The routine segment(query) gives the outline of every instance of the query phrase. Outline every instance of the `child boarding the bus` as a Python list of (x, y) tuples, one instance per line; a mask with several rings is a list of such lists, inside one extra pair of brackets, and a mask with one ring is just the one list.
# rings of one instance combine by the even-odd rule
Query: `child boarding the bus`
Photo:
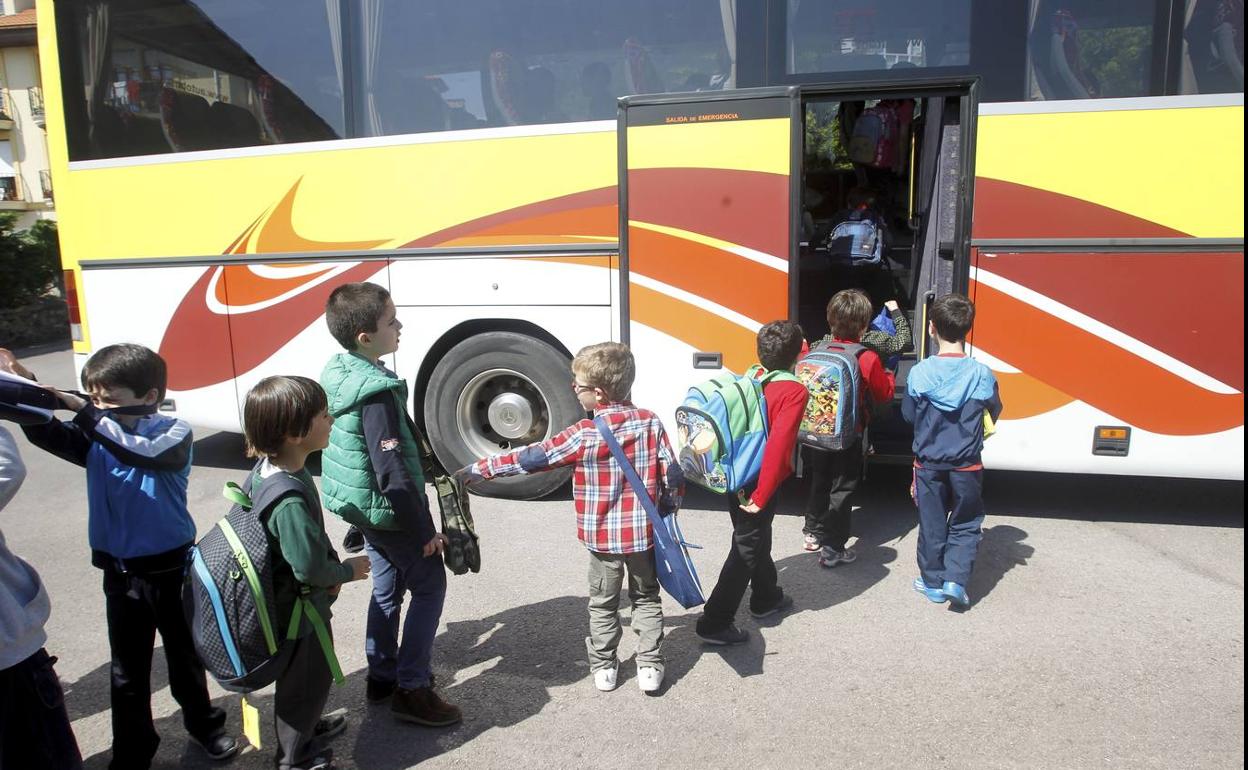
[[(632, 602), (632, 628), (638, 637), (636, 656), (638, 686), (651, 695), (660, 691), (665, 670), (661, 649), (664, 636), (660, 588), (654, 560), (653, 532), (645, 509), (621, 471), (594, 420), (583, 419), (546, 441), (479, 461), (456, 472), (457, 477), (467, 485), (491, 479), (574, 466), (573, 491), (579, 539), (589, 553), (590, 632), (586, 644), (595, 687), (604, 692), (617, 688), (619, 660), (617, 650), (622, 634), (619, 610), (621, 589), (627, 576), (629, 596)], [(583, 407), (605, 422), (662, 513), (677, 511), (684, 491), (684, 477), (658, 416), (631, 403), (630, 394), (636, 372), (632, 353), (623, 343), (605, 342), (582, 348), (571, 361), (572, 387)]]
[[(735, 618), (747, 588), (751, 590), (749, 612), (755, 618), (769, 617), (791, 608), (793, 601), (778, 584), (778, 575), (772, 556), (772, 526), (777, 493), (781, 485), (791, 474), (799, 424), (805, 411), (808, 394), (807, 388), (791, 376), (771, 378), (763, 387), (768, 423), (768, 431), (757, 481), (735, 495), (727, 495), (727, 505), (733, 526), (732, 544), (715, 586), (696, 625), (695, 634), (705, 643), (716, 645), (733, 645), (747, 643), (749, 635), (735, 625)], [(759, 364), (768, 372), (791, 372), (806, 344), (801, 327), (789, 321), (774, 321), (763, 326), (757, 334), (756, 343)]]
[[(842, 450), (833, 451), (811, 447), (807, 452), (811, 478), (804, 525), (804, 550), (819, 551), (819, 565), (829, 568), (855, 561), (857, 554), (847, 543), (851, 536), (852, 498), (862, 478), (864, 456), (863, 435), (870, 412), (867, 407), (858, 410), (859, 424), (852, 427), (857, 438)], [(857, 352), (855, 357), (863, 387), (856, 395), (864, 405), (889, 403), (893, 397), (895, 386), (893, 373), (884, 367), (879, 354), (861, 343), (872, 319), (872, 302), (860, 289), (847, 289), (834, 294), (825, 310), (831, 334), (812, 347), (812, 352), (831, 348)]]
[(160, 631), (173, 696), (182, 709), (185, 728), (212, 760), (224, 760), (238, 752), (238, 741), (225, 732), (226, 712), (211, 705), (204, 668), (197, 655), (182, 605), (183, 572), (197, 531), (186, 506), (193, 437), (188, 423), (157, 413), (167, 385), (166, 362), (152, 350), (136, 344), (117, 344), (100, 348), (85, 362), (80, 381), (90, 401), (73, 393), (56, 391), (63, 406), (77, 415), (71, 420), (22, 427), (31, 443), (86, 469), (89, 538), (92, 564), (102, 570), (111, 661), (112, 769), (148, 768), (161, 740), (152, 721), (150, 682), (155, 632)]
[(918, 363), (909, 374), (902, 406), (903, 417), (914, 426), (914, 497), (920, 517), (917, 557), (920, 574), (912, 586), (934, 603), (949, 601), (965, 608), (970, 602), (966, 589), (976, 558), (984, 516), (981, 457), (986, 413), (995, 423), (1002, 409), (997, 382), (990, 368), (966, 356), (964, 343), (974, 321), (975, 309), (968, 297), (951, 293), (935, 300), (930, 314), (929, 333), (938, 342), (937, 354)]
[[(402, 326), (388, 291), (375, 283), (348, 283), (333, 290), (326, 303), (326, 321), (332, 335), (345, 350), (328, 360), (320, 377), (334, 422), (322, 460), (322, 491), (326, 508), (362, 532), (372, 568), (372, 594), (366, 622), (366, 698), (371, 704), (388, 700), (395, 719), (429, 727), (443, 727), (461, 722), (462, 712), (433, 689), (432, 650), (446, 594), (446, 576), (442, 555), (447, 540), (435, 528), (424, 486), (416, 427), (407, 412), (408, 384), (382, 364), (381, 359), (397, 350)], [(400, 623), (404, 594), (411, 596), (400, 636)]]
[[(308, 377), (276, 376), (259, 381), (247, 394), (244, 406), (244, 433), (248, 456), (259, 459), (246, 492), (253, 501), (260, 498), (260, 488), (275, 475), (288, 474), (304, 485), (310, 494), (286, 494), (272, 506), (263, 522), (287, 568), (274, 571), (274, 590), (279, 618), (290, 618), (302, 592), (329, 628), (330, 610), (342, 583), (367, 578), (370, 566), (367, 556), (356, 556), (340, 562), (325, 530), (322, 509), (316, 502), (316, 486), (305, 464), (309, 455), (326, 447), (333, 422), (322, 387)], [(346, 728), (346, 716), (321, 717), (332, 682), (331, 669), (311, 625), (305, 617), (277, 677), (274, 701), (276, 744), (275, 762), (279, 770), (331, 770), (333, 753), (325, 744)]]

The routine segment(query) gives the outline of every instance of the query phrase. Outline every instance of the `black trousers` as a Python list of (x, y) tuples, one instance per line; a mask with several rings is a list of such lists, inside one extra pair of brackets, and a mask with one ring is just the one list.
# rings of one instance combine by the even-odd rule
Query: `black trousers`
[(105, 567), (103, 578), (111, 659), (111, 696), (113, 755), (110, 767), (119, 770), (148, 768), (160, 741), (153, 723), (151, 708), (150, 678), (156, 630), (160, 632), (165, 654), (171, 691), (181, 708), (185, 728), (195, 738), (204, 741), (222, 732), (226, 719), (225, 711), (212, 706), (207, 689), (205, 670), (194, 649), (181, 601), (183, 574), (181, 569), (149, 574), (129, 572), (123, 573), (112, 567)]
[(0, 770), (20, 770), (24, 768), (55, 768), (59, 770), (76, 770), (82, 766), (81, 757), (64, 704), (63, 691), (53, 667), (55, 660), (42, 649), (19, 663), (0, 671)]
[(314, 728), (328, 699), (333, 676), (315, 633), (310, 633), (288, 644), (294, 645), (289, 662), (277, 680), (274, 702), (274, 718), (277, 741), (275, 763), (279, 770), (305, 766), (325, 750), (325, 746), (315, 738)]
[(716, 633), (733, 623), (747, 587), (751, 588), (750, 608), (756, 611), (763, 611), (775, 605), (784, 594), (778, 585), (778, 575), (771, 553), (775, 497), (756, 515), (742, 511), (733, 495), (727, 495), (728, 509), (733, 525), (732, 546), (696, 629), (702, 633)]
[(806, 460), (811, 472), (811, 480), (805, 518), (804, 533), (814, 536), (821, 544), (839, 551), (844, 550), (851, 533), (852, 507), (851, 499), (862, 478), (863, 460), (861, 443), (839, 452), (808, 450)]

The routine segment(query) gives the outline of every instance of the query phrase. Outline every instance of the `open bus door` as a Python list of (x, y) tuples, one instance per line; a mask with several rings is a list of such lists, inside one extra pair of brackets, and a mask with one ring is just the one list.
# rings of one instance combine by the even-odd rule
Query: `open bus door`
[(653, 404), (667, 418), (686, 387), (716, 375), (723, 368), (740, 373), (757, 360), (754, 340), (759, 327), (767, 322), (794, 317), (795, 297), (790, 277), (797, 251), (796, 219), (801, 139), (800, 97), (797, 88), (769, 88), (673, 95), (637, 96), (621, 99), (619, 113), (621, 293), (621, 339), (646, 355), (635, 388), (639, 402)]

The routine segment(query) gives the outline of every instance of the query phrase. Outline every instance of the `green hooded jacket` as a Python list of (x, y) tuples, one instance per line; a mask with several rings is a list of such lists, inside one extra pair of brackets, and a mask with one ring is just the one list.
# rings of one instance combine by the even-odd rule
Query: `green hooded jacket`
[[(361, 410), (363, 404), (378, 393), (388, 391), (393, 395), (398, 413), (405, 416), (408, 393), (406, 382), (355, 353), (339, 353), (330, 358), (319, 379), (327, 394), (329, 413), (334, 419), (328, 446), (322, 453), (322, 491), (325, 507), (348, 523), (358, 527), (386, 530), (409, 529), (414, 523), (403, 521), (379, 489), (365, 441)], [(421, 488), (424, 484), (417, 441), (407, 419), (399, 419), (399, 426), (402, 457), (412, 480)]]

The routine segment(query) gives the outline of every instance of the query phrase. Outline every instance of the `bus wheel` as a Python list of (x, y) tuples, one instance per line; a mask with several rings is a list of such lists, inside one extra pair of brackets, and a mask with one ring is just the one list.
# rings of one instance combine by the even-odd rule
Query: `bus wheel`
[[(570, 359), (547, 344), (526, 335), (509, 332), (497, 332), (470, 337), (449, 350), (433, 370), (425, 393), (424, 414), (430, 438), (444, 467), (451, 471), (488, 455), (509, 451), (548, 438), (586, 415), (571, 388)], [(573, 469), (567, 469), (501, 479), (474, 486), (474, 490), (486, 496), (533, 500), (550, 494), (567, 482)]]

